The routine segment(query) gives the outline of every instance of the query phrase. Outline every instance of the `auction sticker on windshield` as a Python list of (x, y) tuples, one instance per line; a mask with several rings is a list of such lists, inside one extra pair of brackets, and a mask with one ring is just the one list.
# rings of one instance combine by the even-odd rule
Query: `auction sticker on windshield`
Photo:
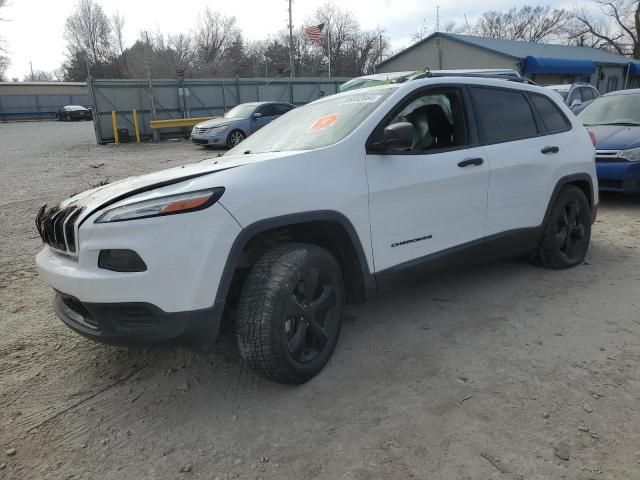
[(326, 129), (334, 125), (338, 117), (338, 114), (331, 114), (322, 117), (315, 122), (309, 129), (310, 131)]
[(383, 96), (378, 94), (362, 94), (360, 95), (353, 95), (344, 99), (344, 101), (339, 105), (344, 105), (356, 103), (375, 103)]

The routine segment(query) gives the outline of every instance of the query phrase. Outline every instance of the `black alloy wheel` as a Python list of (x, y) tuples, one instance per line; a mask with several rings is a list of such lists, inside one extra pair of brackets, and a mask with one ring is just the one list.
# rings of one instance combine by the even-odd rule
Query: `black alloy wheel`
[(283, 331), (289, 355), (296, 363), (306, 363), (314, 360), (322, 353), (327, 344), (330, 335), (335, 329), (338, 322), (337, 315), (338, 311), (335, 287), (330, 276), (316, 268), (308, 269), (290, 294), (286, 309), (286, 318)]

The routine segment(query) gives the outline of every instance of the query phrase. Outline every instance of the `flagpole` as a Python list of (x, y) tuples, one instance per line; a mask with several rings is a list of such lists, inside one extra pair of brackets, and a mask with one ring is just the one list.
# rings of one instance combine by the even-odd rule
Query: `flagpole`
[(330, 22), (330, 18), (327, 23), (328, 27), (327, 26), (328, 42), (328, 76), (330, 79), (331, 75), (331, 37)]

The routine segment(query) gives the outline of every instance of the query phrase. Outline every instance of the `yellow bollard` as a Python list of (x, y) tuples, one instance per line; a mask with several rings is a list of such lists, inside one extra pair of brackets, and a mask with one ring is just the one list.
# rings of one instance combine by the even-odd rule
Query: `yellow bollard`
[(112, 121), (114, 136), (115, 144), (119, 144), (119, 139), (118, 134), (117, 123), (116, 112), (114, 111), (112, 111)]
[(133, 109), (133, 116), (134, 126), (136, 138), (136, 143), (140, 143), (140, 137), (139, 122), (137, 110)]

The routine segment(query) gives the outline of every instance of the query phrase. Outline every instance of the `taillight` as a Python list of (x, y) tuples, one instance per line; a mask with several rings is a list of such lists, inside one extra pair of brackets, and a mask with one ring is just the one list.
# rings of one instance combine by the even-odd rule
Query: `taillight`
[(591, 139), (593, 145), (595, 146), (596, 144), (596, 136), (594, 132), (592, 130), (588, 129), (588, 132)]

